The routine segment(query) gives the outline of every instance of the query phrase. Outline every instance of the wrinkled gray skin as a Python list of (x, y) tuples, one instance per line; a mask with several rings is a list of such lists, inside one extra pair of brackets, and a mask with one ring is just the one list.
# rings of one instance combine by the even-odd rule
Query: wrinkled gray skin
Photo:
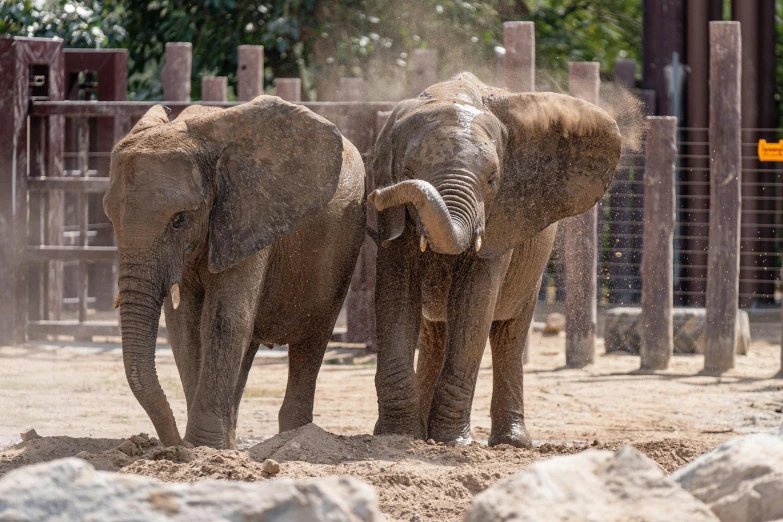
[(149, 415), (163, 444), (175, 445), (183, 442), (155, 370), (155, 341), (162, 304), (171, 343), (186, 398), (189, 417), (184, 442), (221, 448), (235, 448), (236, 413), (258, 345), (288, 344), (290, 365), (287, 389), (278, 419), (281, 432), (311, 423), (316, 379), (325, 349), (345, 297), (365, 231), (364, 166), (358, 151), (327, 121), (304, 108), (270, 96), (261, 96), (249, 103), (228, 109), (191, 106), (170, 123), (163, 107), (154, 106), (112, 152), (111, 184), (104, 200), (105, 211), (115, 227), (120, 263), (118, 300), (121, 317), (124, 365), (131, 390)]
[[(602, 197), (612, 179), (620, 156), (620, 136), (615, 122), (600, 108), (574, 98), (550, 93), (513, 94), (486, 86), (467, 72), (454, 80), (434, 85), (416, 99), (400, 102), (390, 116), (375, 146), (373, 167), (376, 189), (368, 198), (377, 208), (381, 246), (378, 251), (376, 298), (378, 361), (376, 380), (379, 408), (375, 434), (401, 433), (444, 442), (470, 442), (470, 415), (477, 373), (488, 337), (493, 355), (493, 387), (490, 444), (530, 445), (523, 409), (523, 355), (542, 273), (550, 254), (558, 220), (587, 211)], [(420, 348), (418, 367), (414, 373), (414, 350)]]

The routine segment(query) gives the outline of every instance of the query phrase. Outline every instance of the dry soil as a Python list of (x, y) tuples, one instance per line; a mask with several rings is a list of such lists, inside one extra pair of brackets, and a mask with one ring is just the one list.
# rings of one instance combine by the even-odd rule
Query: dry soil
[[(275, 478), (264, 472), (263, 461), (271, 457), (282, 465), (278, 476), (304, 478), (338, 474), (356, 476), (375, 485), (387, 519), (408, 521), (417, 514), (424, 521), (458, 521), (474, 495), (502, 477), (520, 470), (535, 460), (576, 452), (588, 447), (613, 448), (630, 442), (670, 472), (728, 438), (783, 425), (783, 381), (779, 374), (779, 330), (754, 342), (747, 356), (738, 356), (736, 369), (719, 376), (702, 373), (702, 356), (675, 356), (668, 372), (638, 373), (639, 357), (624, 355), (599, 355), (595, 365), (579, 370), (565, 368), (563, 336), (545, 337), (535, 332), (531, 345), (532, 360), (525, 369), (527, 426), (535, 440), (534, 449), (522, 450), (504, 446), (490, 448), (478, 442), (466, 447), (445, 447), (399, 437), (370, 437), (376, 414), (373, 365), (324, 365), (319, 377), (314, 424), (276, 437), (277, 412), (284, 394), (287, 367), (284, 353), (258, 358), (248, 381), (237, 430), (243, 450), (235, 451), (162, 449), (155, 439), (151, 424), (127, 387), (118, 350), (86, 350), (43, 347), (0, 348), (0, 440), (8, 447), (0, 452), (0, 474), (26, 464), (78, 454), (100, 469), (153, 476), (166, 481), (194, 481), (209, 478), (264, 480)], [(483, 441), (489, 434), (489, 405), (492, 383), (492, 362), (488, 349), (481, 368), (473, 409), (473, 435)], [(184, 400), (171, 352), (161, 351), (157, 368), (182, 430), (186, 421)], [(44, 438), (19, 444), (19, 433), (33, 426)], [(134, 436), (130, 443), (123, 441), (138, 433), (150, 433), (153, 437)]]

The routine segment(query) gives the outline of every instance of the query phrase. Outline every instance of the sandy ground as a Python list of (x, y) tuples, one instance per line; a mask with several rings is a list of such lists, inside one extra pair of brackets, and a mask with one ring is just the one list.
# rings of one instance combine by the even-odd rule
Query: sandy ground
[[(0, 347), (0, 446), (19, 442), (19, 433), (33, 426), (44, 438), (0, 452), (0, 474), (25, 464), (79, 453), (101, 469), (153, 475), (163, 480), (192, 481), (206, 478), (267, 479), (260, 462), (271, 457), (282, 463), (281, 476), (300, 478), (337, 474), (355, 475), (375, 485), (389, 520), (458, 520), (474, 495), (499, 478), (524, 468), (532, 461), (595, 446), (609, 448), (631, 442), (670, 472), (728, 438), (783, 425), (783, 381), (780, 377), (780, 328), (757, 331), (748, 356), (737, 356), (737, 368), (720, 376), (702, 374), (702, 356), (676, 356), (668, 372), (638, 374), (639, 357), (624, 355), (604, 355), (600, 343), (596, 365), (578, 370), (565, 368), (564, 337), (534, 334), (525, 379), (527, 426), (536, 443), (531, 451), (507, 447), (489, 448), (481, 444), (452, 448), (394, 437), (369, 437), (376, 417), (374, 365), (324, 365), (318, 380), (314, 425), (255, 445), (277, 432), (277, 414), (285, 389), (287, 366), (284, 354), (270, 353), (258, 358), (251, 373), (240, 412), (237, 434), (247, 451), (234, 452), (197, 449), (187, 458), (162, 451), (157, 445), (137, 438), (130, 456), (113, 449), (132, 434), (155, 432), (127, 386), (119, 352), (37, 347)], [(488, 349), (482, 363), (473, 409), (473, 436), (478, 440), (487, 439), (490, 426), (489, 411), (492, 383), (492, 362)], [(182, 431), (186, 422), (184, 398), (171, 352), (160, 351), (157, 369)]]

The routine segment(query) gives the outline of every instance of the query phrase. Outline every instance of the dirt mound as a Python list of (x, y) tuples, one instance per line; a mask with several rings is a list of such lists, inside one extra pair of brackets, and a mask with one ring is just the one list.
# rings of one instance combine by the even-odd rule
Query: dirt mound
[(632, 445), (653, 460), (666, 472), (670, 473), (689, 463), (702, 454), (706, 453), (712, 449), (712, 445), (699, 442), (677, 439), (662, 439), (664, 440), (641, 443), (636, 443)]
[(375, 437), (368, 435), (342, 436), (329, 433), (313, 423), (276, 435), (249, 449), (248, 453), (251, 458), (260, 462), (266, 459), (273, 459), (279, 462), (302, 461), (314, 464), (336, 465), (345, 462), (361, 460), (392, 460), (401, 458), (410, 451), (415, 442), (404, 436), (385, 436)]
[(165, 482), (194, 482), (210, 479), (238, 480), (252, 482), (270, 477), (263, 470), (262, 462), (256, 462), (250, 458), (246, 452), (227, 450), (217, 450), (210, 448), (199, 447), (191, 450), (193, 459), (185, 463), (181, 460), (165, 459), (152, 460), (145, 458), (139, 459), (123, 468), (121, 473), (149, 476)]
[[(280, 464), (279, 477), (303, 479), (334, 475), (356, 477), (374, 485), (387, 520), (409, 521), (415, 514), (428, 521), (459, 521), (475, 495), (504, 477), (524, 469), (533, 462), (561, 455), (577, 453), (589, 448), (614, 450), (624, 444), (618, 441), (594, 442), (590, 444), (545, 443), (530, 449), (521, 449), (503, 445), (491, 447), (475, 442), (467, 446), (452, 447), (415, 440), (400, 436), (334, 435), (311, 423), (298, 429), (274, 436), (244, 451), (204, 448), (164, 447), (154, 438), (141, 434), (125, 439), (78, 439), (67, 437), (46, 437), (30, 441), (0, 452), (0, 475), (22, 465), (69, 456), (79, 456), (100, 469), (147, 476), (168, 482), (195, 482), (208, 479), (256, 481), (272, 478), (264, 469), (263, 461), (271, 458)], [(666, 439), (658, 441), (633, 444), (669, 473), (712, 448), (708, 444), (678, 439)]]
[(75, 456), (83, 452), (92, 453), (99, 453), (111, 450), (121, 443), (123, 439), (81, 438), (76, 438), (64, 436), (54, 436), (52, 437), (43, 437), (30, 440), (0, 451), (0, 476), (19, 467), (62, 458)]

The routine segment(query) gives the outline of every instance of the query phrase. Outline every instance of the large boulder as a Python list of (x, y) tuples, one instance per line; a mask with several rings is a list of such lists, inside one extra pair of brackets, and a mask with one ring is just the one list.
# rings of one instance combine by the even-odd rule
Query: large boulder
[(783, 520), (783, 427), (775, 432), (755, 434), (731, 439), (672, 474), (672, 478), (697, 498), (709, 506), (722, 522), (761, 522)]
[(75, 458), (68, 458), (29, 466), (10, 472), (0, 480), (0, 520), (27, 521), (56, 520), (60, 522), (89, 520), (114, 521), (195, 521), (262, 520), (266, 522), (342, 521), (349, 522), (382, 520), (376, 496), (371, 486), (356, 479), (333, 477), (303, 482), (286, 479), (250, 483), (226, 481), (205, 481), (192, 484), (162, 483), (150, 478), (97, 471), (88, 462)]
[(698, 522), (717, 521), (715, 515), (703, 504), (666, 476), (656, 463), (628, 445), (615, 452), (590, 450), (573, 455), (557, 457), (534, 464), (525, 471), (506, 478), (476, 496), (475, 501), (464, 517), (466, 522), (502, 521), (507, 522), (556, 522), (591, 521), (614, 522)]
[[(641, 317), (641, 308), (635, 307), (618, 307), (606, 311), (604, 333), (606, 352), (623, 351), (636, 355), (640, 353), (641, 335), (640, 331)], [(706, 310), (702, 308), (674, 308), (672, 312), (673, 334), (673, 352), (681, 354), (704, 354), (705, 340)], [(751, 341), (749, 316), (746, 311), (740, 310), (737, 315), (736, 332), (736, 353), (746, 355)]]

